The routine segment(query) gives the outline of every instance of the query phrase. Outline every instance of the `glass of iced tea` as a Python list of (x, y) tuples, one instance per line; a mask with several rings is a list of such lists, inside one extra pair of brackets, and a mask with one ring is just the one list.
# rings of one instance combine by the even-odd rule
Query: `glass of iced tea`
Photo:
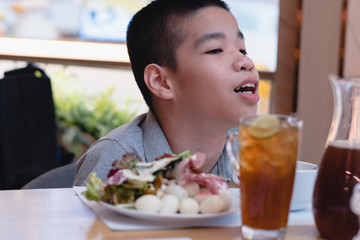
[(294, 116), (269, 114), (267, 115), (247, 115), (240, 118), (239, 132), (231, 135), (228, 140), (227, 145), (227, 149), (240, 179), (242, 227), (242, 235), (244, 239), (283, 239), (286, 229), (291, 199), (297, 158), (298, 151), (299, 135), (302, 128), (302, 121)]

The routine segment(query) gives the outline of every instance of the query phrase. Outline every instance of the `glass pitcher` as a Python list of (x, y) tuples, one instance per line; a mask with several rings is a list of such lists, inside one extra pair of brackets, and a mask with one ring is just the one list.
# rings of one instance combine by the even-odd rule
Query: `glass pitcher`
[(340, 78), (334, 75), (330, 75), (329, 78), (334, 97), (334, 108), (333, 117), (329, 134), (326, 142), (325, 151), (320, 164), (314, 190), (313, 199), (313, 210), (316, 226), (321, 236), (326, 238), (335, 239), (352, 239), (356, 234), (359, 228), (358, 218), (350, 209), (349, 203), (355, 184), (360, 181), (360, 77)]

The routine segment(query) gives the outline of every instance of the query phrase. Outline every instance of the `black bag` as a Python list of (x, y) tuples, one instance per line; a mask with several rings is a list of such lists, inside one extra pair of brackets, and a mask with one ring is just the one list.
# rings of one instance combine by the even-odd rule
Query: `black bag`
[(56, 127), (54, 107), (50, 80), (43, 70), (29, 64), (27, 67), (6, 72), (3, 79), (0, 79), (0, 189), (18, 189), (34, 178), (47, 171), (59, 166), (57, 158), (57, 150)]

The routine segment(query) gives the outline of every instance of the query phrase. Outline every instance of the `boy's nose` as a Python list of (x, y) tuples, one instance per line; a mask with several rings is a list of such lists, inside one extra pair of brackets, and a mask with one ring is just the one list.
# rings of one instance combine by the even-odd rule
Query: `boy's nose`
[(252, 60), (248, 57), (243, 55), (240, 57), (239, 57), (234, 61), (233, 66), (235, 71), (252, 71), (254, 68), (254, 64)]

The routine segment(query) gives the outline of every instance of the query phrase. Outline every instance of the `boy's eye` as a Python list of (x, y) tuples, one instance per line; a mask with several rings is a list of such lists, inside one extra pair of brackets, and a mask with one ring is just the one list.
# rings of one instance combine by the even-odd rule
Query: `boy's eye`
[(248, 55), (247, 51), (244, 49), (240, 49), (240, 51), (239, 49), (240, 53), (244, 54), (244, 56)]
[(223, 51), (220, 49), (212, 49), (212, 50), (205, 52), (209, 54), (215, 54), (220, 53)]

